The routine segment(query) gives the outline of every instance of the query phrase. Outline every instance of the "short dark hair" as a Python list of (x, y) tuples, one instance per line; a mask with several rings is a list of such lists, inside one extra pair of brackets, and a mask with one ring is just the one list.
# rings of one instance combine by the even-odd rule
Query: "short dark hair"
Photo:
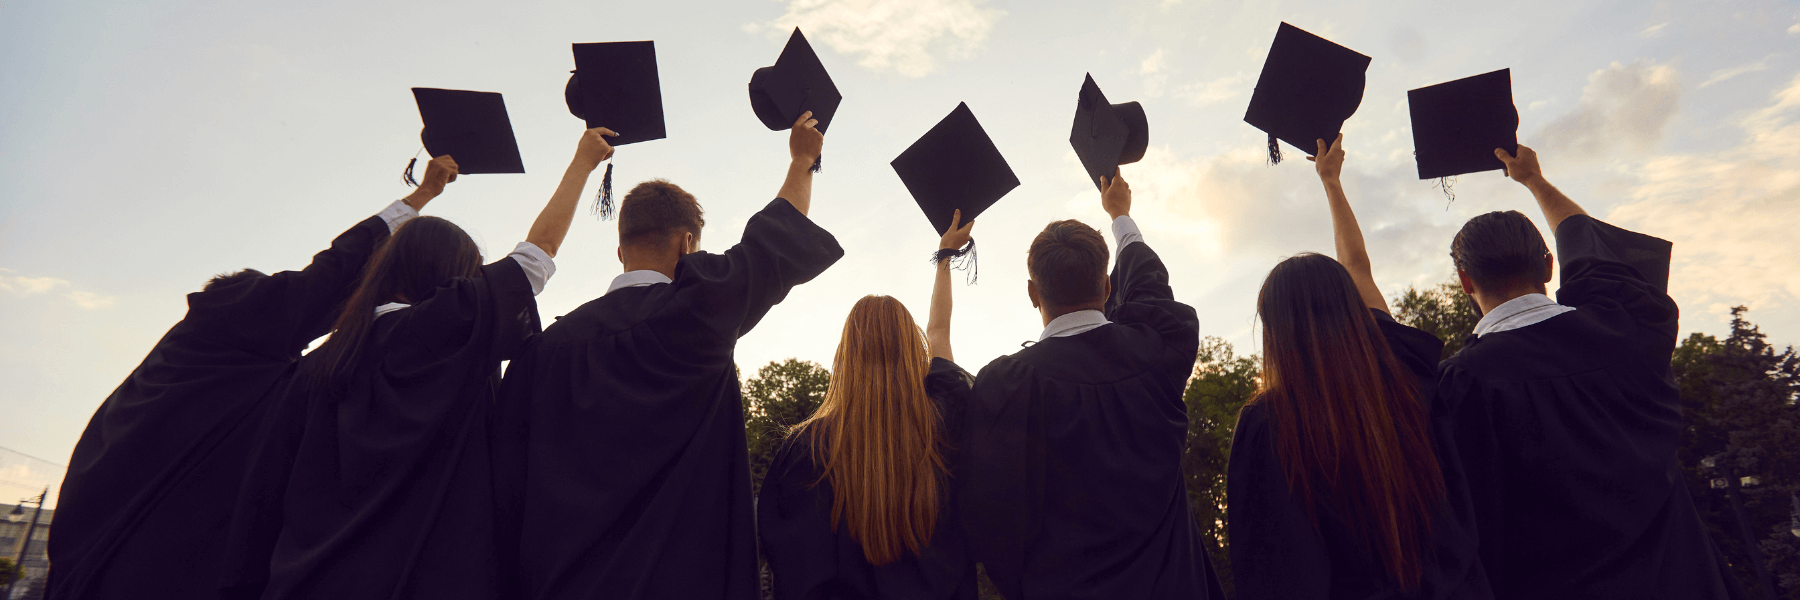
[(1034, 281), (1041, 301), (1052, 306), (1068, 307), (1104, 301), (1106, 268), (1110, 255), (1103, 236), (1096, 230), (1073, 219), (1051, 222), (1031, 243), (1027, 256), (1029, 274)]
[(682, 232), (688, 232), (699, 238), (704, 224), (703, 211), (695, 197), (678, 186), (663, 179), (656, 179), (639, 183), (622, 199), (619, 212), (619, 237), (621, 245), (634, 245), (662, 240)]
[(1519, 211), (1496, 211), (1471, 218), (1456, 235), (1452, 243), (1451, 256), (1456, 268), (1466, 273), (1483, 290), (1503, 291), (1529, 287), (1540, 287), (1547, 276), (1545, 258), (1549, 251), (1543, 237), (1533, 223)]
[(220, 273), (209, 280), (203, 287), (203, 291), (208, 292), (267, 276), (256, 269), (244, 269), (233, 273)]

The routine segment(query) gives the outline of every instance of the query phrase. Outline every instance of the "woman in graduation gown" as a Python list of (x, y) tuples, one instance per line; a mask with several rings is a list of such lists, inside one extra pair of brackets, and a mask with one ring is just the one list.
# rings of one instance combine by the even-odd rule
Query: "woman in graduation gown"
[[(964, 409), (974, 378), (954, 363), (949, 340), (951, 305), (950, 260), (938, 261), (928, 324), (923, 337), (906, 307), (890, 296), (867, 296), (853, 305), (833, 364), (832, 383), (818, 412), (794, 428), (772, 462), (758, 499), (757, 514), (761, 549), (771, 571), (777, 600), (878, 599), (976, 599), (975, 570), (964, 545), (948, 483)], [(958, 210), (939, 247), (954, 250), (967, 244), (973, 224), (961, 225)]]
[(1338, 260), (1310, 252), (1284, 260), (1268, 276), (1257, 301), (1264, 345), (1261, 391), (1240, 411), (1228, 469), (1228, 521), (1231, 564), (1238, 599), (1492, 598), (1478, 558), (1466, 486), (1430, 414), (1442, 342), (1428, 333), (1396, 323), (1374, 281), (1362, 236), (1339, 179), (1344, 154), (1341, 136), (1328, 148), (1322, 139), (1315, 163), (1331, 208)]
[[(588, 174), (612, 153), (605, 128), (585, 131), (563, 180), (521, 244), (511, 254), (484, 266), (473, 239), (449, 221), (424, 216), (408, 222), (377, 252), (324, 345), (301, 360), (300, 375), (284, 402), (301, 427), (276, 427), (252, 468), (280, 474), (274, 486), (244, 492), (279, 497), (278, 528), (267, 570), (265, 599), (492, 598), (498, 596), (491, 478), (486, 428), (501, 365), (540, 327), (534, 298), (555, 268), (551, 261), (568, 230)], [(256, 585), (241, 573), (227, 573), (226, 590), (241, 592)]]

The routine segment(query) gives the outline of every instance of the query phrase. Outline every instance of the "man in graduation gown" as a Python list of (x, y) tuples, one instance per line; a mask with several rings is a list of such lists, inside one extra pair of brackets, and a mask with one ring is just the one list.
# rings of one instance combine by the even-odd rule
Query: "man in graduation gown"
[(296, 360), (311, 341), (326, 333), (373, 250), (457, 176), (454, 160), (444, 157), (429, 164), (424, 182), (410, 195), (341, 234), (304, 269), (266, 275), (250, 269), (214, 278), (199, 292), (187, 295), (189, 310), (98, 409), (75, 447), (60, 494), (57, 521), (49, 540), (51, 567), (47, 597), (58, 600), (118, 598), (202, 598), (215, 596), (227, 527), (260, 413), (293, 373)]
[(665, 180), (642, 183), (625, 196), (619, 209), (620, 259), (626, 269), (601, 297), (584, 304), (546, 328), (508, 368), (495, 428), (495, 483), (499, 496), (503, 576), (512, 596), (528, 598), (756, 598), (757, 564), (748, 462), (734, 346), (793, 287), (813, 279), (843, 255), (835, 239), (809, 219), (812, 165), (824, 142), (807, 113), (790, 133), (791, 163), (778, 197), (749, 219), (740, 242), (721, 254), (695, 251), (703, 222), (696, 199)]
[(1098, 231), (1072, 220), (1051, 223), (1031, 244), (1029, 294), (1047, 326), (1037, 342), (1010, 356), (996, 359), (979, 372), (967, 421), (966, 461), (956, 484), (971, 548), (1003, 595), (1012, 598), (1222, 598), (1192, 520), (1180, 465), (1188, 428), (1182, 395), (1199, 347), (1196, 310), (1174, 300), (1166, 269), (1129, 217), (1130, 193), (1127, 184), (1115, 175), (1101, 193), (1120, 252), (1110, 280), (1106, 277), (1107, 248)]
[(1484, 313), (1464, 349), (1444, 363), (1440, 388), (1442, 408), (1451, 412), (1455, 442), (1474, 499), (1481, 556), (1497, 598), (1735, 598), (1743, 595), (1702, 523), (1678, 469), (1676, 452), (1683, 429), (1679, 398), (1669, 365), (1677, 339), (1678, 307), (1666, 292), (1671, 243), (1595, 220), (1543, 178), (1535, 152), (1521, 144), (1517, 157), (1496, 149), (1510, 176), (1531, 190), (1555, 236), (1563, 272), (1557, 302), (1544, 295), (1554, 261), (1536, 228), (1516, 210), (1474, 217), (1457, 236), (1451, 249), (1463, 286)]

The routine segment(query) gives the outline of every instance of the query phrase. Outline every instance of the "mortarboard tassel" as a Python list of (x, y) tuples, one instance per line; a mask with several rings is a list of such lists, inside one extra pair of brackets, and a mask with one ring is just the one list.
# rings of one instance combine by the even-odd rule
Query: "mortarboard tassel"
[(810, 169), (810, 173), (819, 173), (822, 169), (822, 155), (816, 158)]
[(958, 270), (966, 270), (970, 272), (965, 284), (971, 285), (976, 283), (978, 272), (976, 261), (975, 243), (973, 239), (962, 249), (941, 249), (934, 254), (930, 264), (936, 265), (945, 260), (951, 260), (951, 268)]
[(1281, 152), (1278, 138), (1273, 134), (1269, 134), (1268, 139), (1268, 147), (1269, 165), (1278, 165), (1282, 160)]
[(403, 173), (402, 182), (411, 187), (416, 187), (419, 185), (415, 178), (413, 172), (417, 160), (416, 156), (410, 160)]
[(1454, 202), (1455, 194), (1453, 187), (1455, 183), (1454, 177), (1441, 177), (1435, 186), (1441, 189), (1447, 198), (1446, 211), (1449, 207), (1449, 204)]
[(612, 179), (613, 163), (609, 160), (596, 196), (596, 202), (592, 212), (597, 215), (603, 220), (611, 220), (614, 215), (614, 209), (612, 203)]

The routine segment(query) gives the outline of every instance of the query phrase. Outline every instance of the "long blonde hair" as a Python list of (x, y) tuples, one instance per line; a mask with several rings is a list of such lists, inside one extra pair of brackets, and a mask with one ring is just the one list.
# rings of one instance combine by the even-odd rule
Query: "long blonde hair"
[(821, 406), (812, 417), (795, 426), (794, 435), (810, 435), (813, 461), (823, 466), (821, 481), (829, 481), (834, 494), (830, 523), (835, 532), (840, 526), (861, 545), (868, 562), (878, 565), (896, 562), (906, 553), (916, 554), (930, 541), (939, 513), (939, 475), (946, 470), (939, 448), (939, 414), (923, 385), (931, 360), (923, 334), (905, 307), (893, 297), (870, 295), (859, 300), (849, 313), (834, 361), (831, 382)]

